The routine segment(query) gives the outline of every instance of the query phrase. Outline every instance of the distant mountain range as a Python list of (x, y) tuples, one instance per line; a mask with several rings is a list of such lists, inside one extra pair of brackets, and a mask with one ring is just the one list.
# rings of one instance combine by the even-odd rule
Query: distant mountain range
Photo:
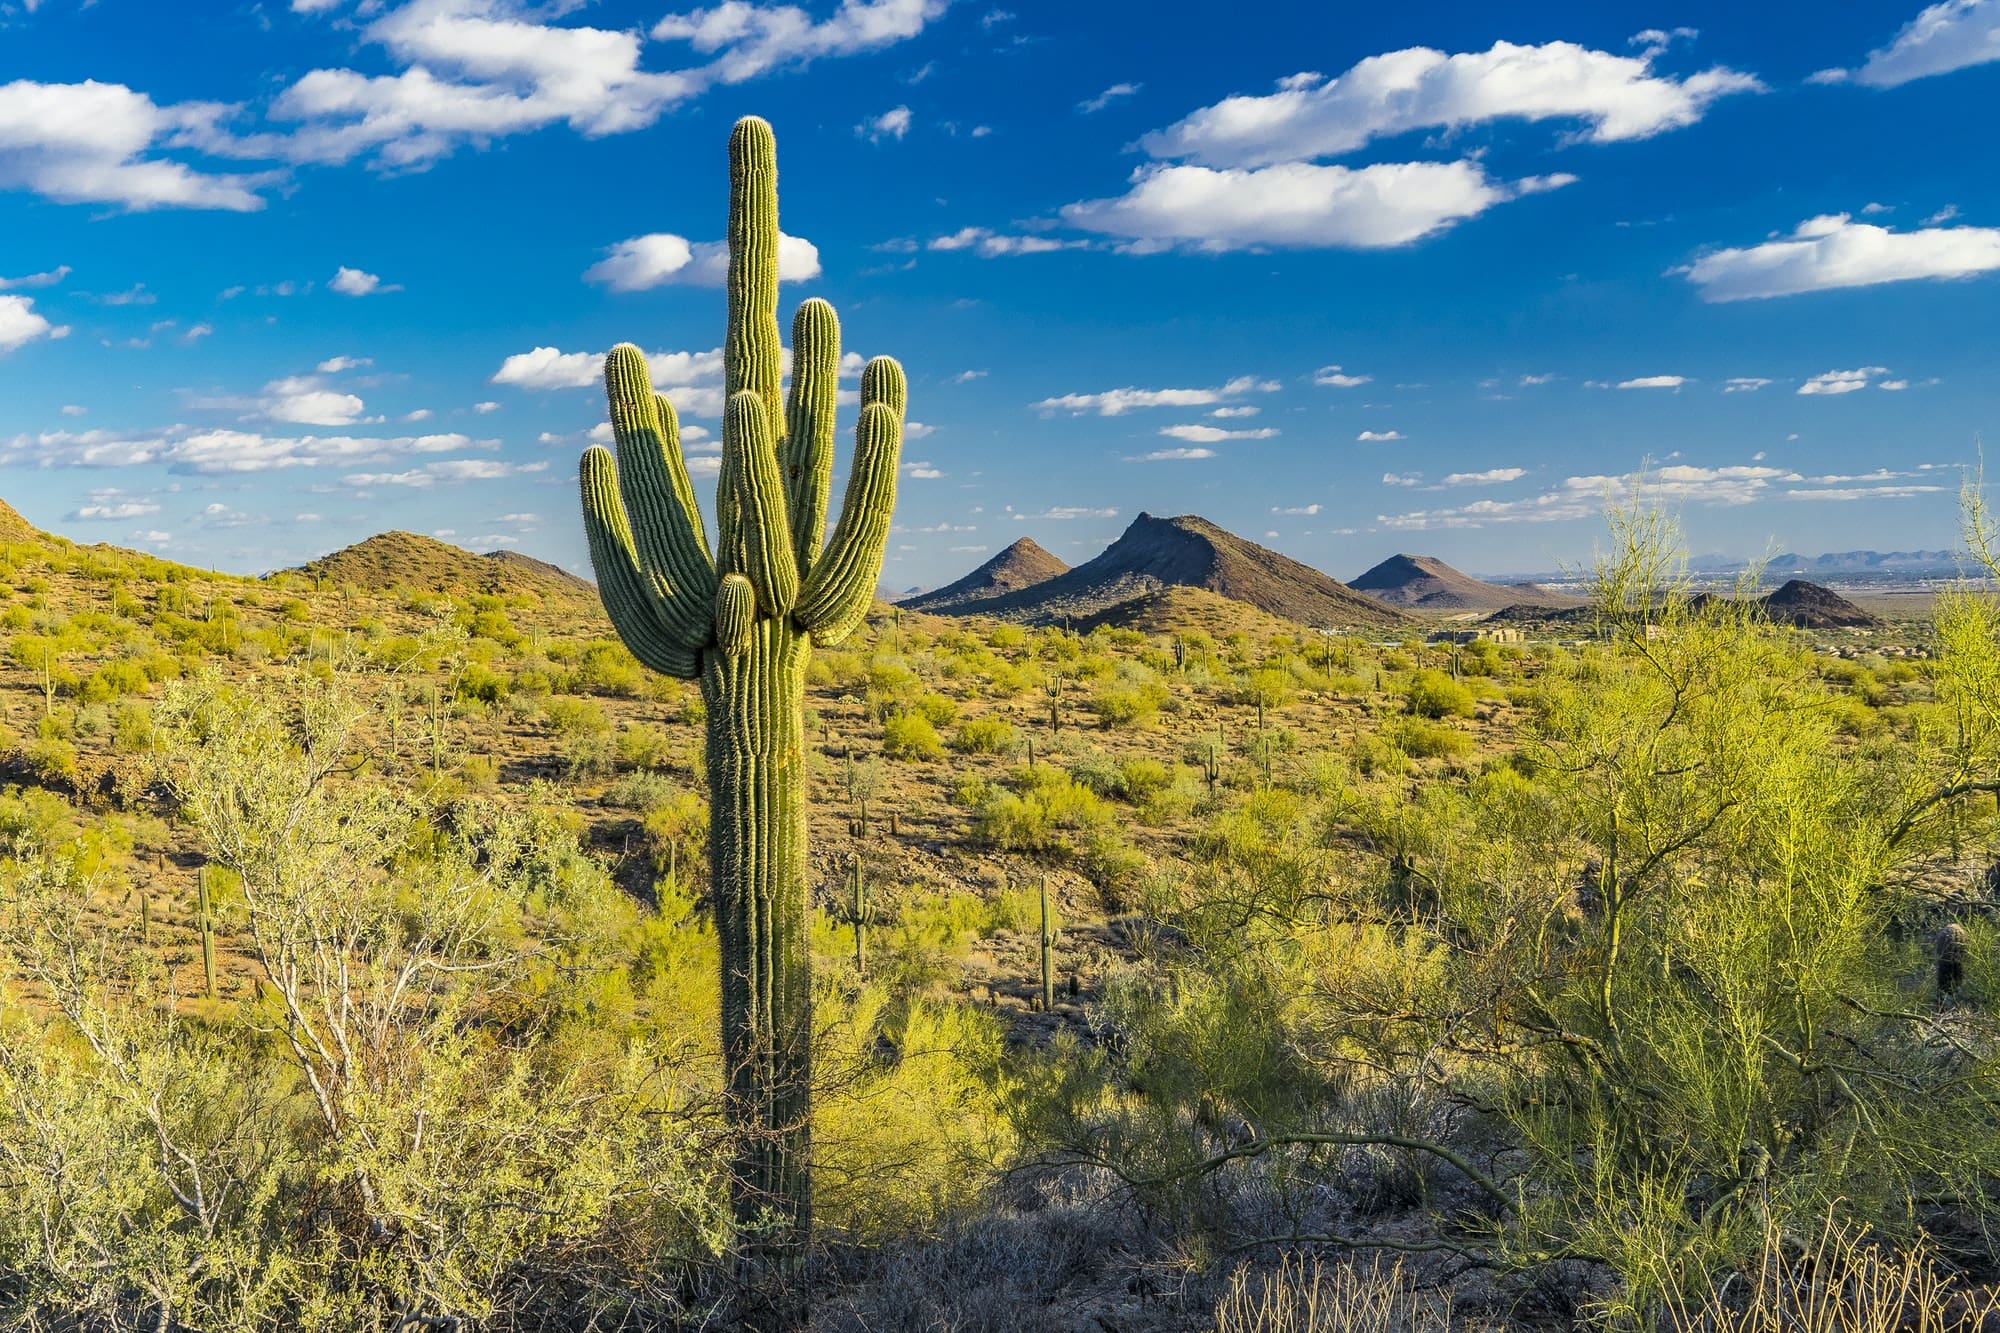
[(1034, 624), (1099, 617), (1112, 607), (1171, 587), (1201, 589), (1307, 626), (1355, 628), (1389, 627), (1405, 619), (1399, 610), (1352, 590), (1323, 573), (1194, 516), (1163, 518), (1142, 512), (1113, 544), (1091, 561), (1014, 588), (978, 597), (966, 593), (1062, 564), (1041, 551), (1041, 560), (1021, 560), (1018, 543), (948, 588), (904, 602), (910, 609), (948, 614), (977, 614)]
[[(1782, 552), (1763, 562), (1763, 573), (1770, 578), (1801, 576), (1820, 578), (1927, 577), (1954, 577), (1961, 571), (1961, 553), (1950, 549), (1922, 550), (1902, 551), (1855, 550), (1808, 556)], [(1711, 554), (1689, 557), (1689, 572), (1705, 578), (1725, 578), (1744, 572), (1756, 562), (1744, 558)], [(1495, 581), (1530, 580), (1572, 581), (1579, 576), (1574, 572), (1542, 572), (1496, 577)]]

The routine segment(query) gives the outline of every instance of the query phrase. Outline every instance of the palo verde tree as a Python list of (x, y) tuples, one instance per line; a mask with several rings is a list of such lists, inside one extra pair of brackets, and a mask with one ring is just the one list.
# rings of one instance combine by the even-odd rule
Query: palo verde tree
[(602, 598), (623, 640), (645, 665), (670, 676), (699, 680), (706, 706), (707, 766), (712, 795), (711, 880), (721, 953), (722, 1033), (732, 1119), (741, 1133), (735, 1197), (737, 1221), (783, 1269), (797, 1262), (810, 1229), (810, 1097), (812, 1028), (808, 946), (803, 687), (811, 645), (839, 643), (861, 622), (875, 595), (894, 501), (906, 394), (903, 371), (893, 358), (875, 357), (863, 371), (855, 452), (842, 511), (831, 537), (825, 536), (840, 356), (839, 326), (833, 307), (816, 297), (801, 304), (792, 328), (793, 371), (788, 399), (781, 400), (775, 143), (769, 124), (750, 116), (731, 135), (723, 455), (718, 483), (716, 542), (712, 548), (690, 484), (673, 405), (653, 390), (643, 354), (630, 343), (612, 349), (604, 371), (618, 458), (595, 446), (581, 458), (584, 521)]

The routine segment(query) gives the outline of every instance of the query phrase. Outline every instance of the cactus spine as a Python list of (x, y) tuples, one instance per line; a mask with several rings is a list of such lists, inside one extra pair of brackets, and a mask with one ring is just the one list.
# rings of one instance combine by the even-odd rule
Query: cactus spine
[(640, 349), (624, 343), (607, 355), (605, 378), (617, 455), (595, 446), (581, 458), (581, 488), (586, 530), (603, 602), (626, 645), (652, 670), (700, 682), (707, 713), (707, 766), (712, 795), (711, 886), (721, 948), (722, 1030), (731, 1116), (741, 1135), (734, 1190), (738, 1225), (760, 1230), (758, 1248), (781, 1271), (796, 1268), (809, 1235), (811, 1023), (808, 949), (803, 687), (811, 647), (838, 643), (862, 622), (875, 594), (894, 502), (906, 395), (903, 371), (892, 358), (876, 357), (863, 370), (856, 447), (843, 507), (830, 537), (825, 534), (840, 356), (840, 327), (831, 305), (814, 298), (800, 306), (792, 330), (793, 371), (788, 400), (781, 395), (781, 346), (776, 316), (778, 238), (775, 144), (769, 124), (752, 116), (737, 123), (729, 140), (728, 319), (724, 350), (726, 402), (715, 545), (711, 549), (681, 450), (675, 410), (653, 387)]
[(1044, 1012), (1052, 1012), (1054, 996), (1053, 950), (1061, 937), (1061, 932), (1053, 923), (1047, 874), (1043, 873), (1040, 878), (1039, 902), (1040, 910), (1039, 952), (1040, 964), (1041, 1007)]

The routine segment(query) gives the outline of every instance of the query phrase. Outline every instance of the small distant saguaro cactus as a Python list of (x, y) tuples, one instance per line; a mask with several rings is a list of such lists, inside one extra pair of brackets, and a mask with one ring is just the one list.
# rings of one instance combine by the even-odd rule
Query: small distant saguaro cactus
[(826, 533), (840, 358), (840, 331), (833, 307), (816, 297), (801, 304), (792, 327), (792, 379), (784, 396), (777, 305), (779, 239), (774, 136), (765, 120), (749, 116), (731, 132), (723, 443), (713, 547), (697, 507), (671, 402), (654, 392), (640, 348), (622, 343), (606, 357), (605, 380), (617, 455), (595, 446), (581, 460), (582, 506), (601, 597), (622, 639), (644, 665), (670, 676), (699, 680), (706, 709), (708, 779), (712, 793), (711, 886), (721, 951), (722, 1031), (731, 1116), (742, 1137), (734, 1186), (738, 1226), (758, 1232), (757, 1248), (783, 1269), (801, 1259), (811, 1220), (810, 1148), (811, 1010), (809, 980), (803, 688), (811, 647), (838, 643), (861, 623), (875, 596), (895, 496), (906, 395), (903, 369), (887, 356), (868, 361), (861, 378), (861, 408), (844, 505), (830, 538)]
[(851, 902), (836, 914), (836, 921), (852, 926), (855, 962), (858, 975), (865, 978), (867, 973), (866, 932), (876, 919), (875, 909), (867, 900), (865, 877), (861, 859), (857, 854), (852, 860), (850, 880)]
[(1053, 1012), (1054, 978), (1053, 953), (1055, 945), (1061, 941), (1061, 930), (1054, 925), (1047, 875), (1043, 873), (1040, 879), (1039, 901), (1040, 913), (1039, 945), (1041, 1002), (1043, 1012)]

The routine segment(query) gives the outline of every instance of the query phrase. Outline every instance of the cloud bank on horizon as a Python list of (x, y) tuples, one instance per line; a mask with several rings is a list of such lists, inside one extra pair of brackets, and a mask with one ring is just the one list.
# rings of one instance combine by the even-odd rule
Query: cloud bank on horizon
[[(202, 0), (167, 13), (126, 0), (0, 0), (15, 77), (0, 85), (0, 223), (11, 240), (0, 280), (0, 493), (42, 523), (196, 562), (255, 570), (296, 563), (385, 527), (481, 532), (577, 569), (586, 563), (568, 492), (578, 448), (605, 433), (593, 387), (611, 342), (636, 338), (683, 419), (692, 472), (713, 478), (721, 397), (722, 133), (737, 114), (763, 113), (780, 133), (785, 303), (822, 290), (848, 315), (848, 341), (902, 357), (928, 459), (909, 465), (888, 578), (899, 585), (946, 582), (995, 525), (1044, 524), (1058, 554), (1088, 555), (1133, 511), (1196, 511), (1252, 532), (1282, 514), (1278, 546), (1338, 569), (1420, 530), (1460, 565), (1533, 569), (1588, 547), (1601, 508), (1648, 459), (1650, 492), (1685, 508), (1697, 541), (1746, 550), (1850, 544), (1858, 524), (1892, 544), (1932, 545), (1978, 435), (1996, 425), (2000, 199), (1983, 112), (2000, 90), (2000, 0), (1795, 7), (1810, 32), (1714, 2), (1682, 0), (1675, 27), (1625, 32), (1600, 7), (1550, 3), (1529, 32), (1504, 17), (1329, 16), (1301, 1), (1191, 47), (1138, 0), (1010, 11), (962, 0), (550, 4), (519, 0), (294, 0), (258, 11)], [(1395, 504), (1423, 491), (1455, 491), (1448, 505)]]

